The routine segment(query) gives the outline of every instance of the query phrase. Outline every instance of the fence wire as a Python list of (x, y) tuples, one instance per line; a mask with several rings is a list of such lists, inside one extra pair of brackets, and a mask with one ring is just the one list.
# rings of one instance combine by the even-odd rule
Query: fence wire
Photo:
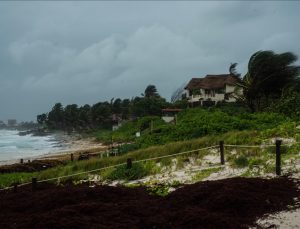
[[(119, 163), (121, 164), (114, 165), (92, 170), (75, 173), (73, 174), (56, 177), (42, 180), (38, 180), (37, 183), (39, 183), (51, 181), (80, 175), (85, 174), (91, 173), (99, 171), (104, 170), (111, 168), (115, 168), (124, 165), (126, 165), (126, 163)], [(146, 161), (162, 159), (163, 158), (172, 157), (176, 156), (190, 153), (197, 152), (214, 148), (218, 147), (218, 145), (214, 145), (214, 146), (207, 147), (194, 150), (187, 151), (173, 154), (157, 157), (150, 158), (139, 160), (132, 161), (132, 163), (146, 162)], [(27, 183), (18, 184), (17, 187), (28, 185), (33, 183), (31, 182), (27, 182)], [(10, 186), (2, 189), (0, 189), (0, 191), (6, 190), (14, 188), (14, 186)]]
[[(91, 173), (111, 168), (115, 168), (124, 165), (126, 165), (126, 163), (121, 163), (119, 164), (105, 167), (76, 173), (68, 175), (41, 180), (38, 180), (37, 183), (47, 182), (50, 181), (57, 180), (70, 177)], [(218, 145), (215, 145), (207, 147), (178, 153), (177, 153), (156, 157), (138, 160), (132, 161), (132, 163), (146, 162), (147, 161), (155, 160), (182, 155), (201, 151), (216, 148), (220, 146)], [(275, 144), (261, 145), (238, 145), (224, 144), (224, 147), (246, 148), (258, 148), (269, 147), (273, 147), (277, 146)], [(281, 144), (281, 146), (286, 146), (284, 145), (290, 146), (298, 144), (300, 144), (300, 142), (294, 142), (296, 143), (286, 144)], [(32, 184), (32, 182), (28, 182), (26, 183), (18, 184), (17, 186), (19, 187), (27, 185)], [(14, 186), (4, 188), (0, 189), (0, 191), (8, 190), (14, 188)]]

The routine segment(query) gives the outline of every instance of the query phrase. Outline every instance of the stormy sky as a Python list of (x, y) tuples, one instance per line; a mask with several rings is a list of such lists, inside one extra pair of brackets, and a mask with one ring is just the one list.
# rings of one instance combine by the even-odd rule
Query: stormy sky
[(22, 1), (18, 2), (0, 2), (0, 120), (11, 118), (26, 121), (35, 120), (37, 114), (48, 112), (57, 101), (65, 105), (75, 103), (80, 105), (93, 103), (119, 97), (128, 98), (140, 95), (149, 84), (155, 84), (160, 94), (169, 100), (173, 92), (192, 77), (200, 77), (209, 74), (218, 74), (227, 73), (230, 63), (237, 62), (239, 72), (246, 74), (249, 57), (258, 50), (273, 50), (277, 52), (291, 51), (300, 56), (300, 2), (272, 1), (235, 1), (205, 2), (169, 1), (163, 2), (133, 1), (107, 2), (99, 1), (85, 2), (81, 1), (71, 2), (35, 2)]

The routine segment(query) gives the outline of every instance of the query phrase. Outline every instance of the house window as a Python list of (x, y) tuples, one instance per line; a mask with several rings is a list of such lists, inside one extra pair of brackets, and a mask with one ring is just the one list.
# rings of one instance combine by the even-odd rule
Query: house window
[(192, 91), (192, 95), (201, 95), (201, 93), (200, 89), (195, 89)]
[(230, 94), (232, 93), (226, 93), (224, 96), (225, 101), (226, 100), (229, 100), (230, 98)]
[(225, 88), (218, 88), (220, 89), (216, 89), (216, 93), (219, 94), (225, 94)]

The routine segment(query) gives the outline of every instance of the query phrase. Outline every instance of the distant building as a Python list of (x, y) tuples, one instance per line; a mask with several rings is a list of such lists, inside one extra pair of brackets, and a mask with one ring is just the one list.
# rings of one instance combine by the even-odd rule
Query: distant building
[(6, 124), (2, 121), (0, 119), (0, 128), (5, 128), (6, 126)]
[(15, 119), (9, 119), (7, 123), (8, 127), (12, 127), (17, 126), (17, 120)]
[(230, 74), (222, 74), (220, 75), (207, 75), (203, 78), (192, 78), (186, 86), (185, 89), (185, 97), (192, 106), (202, 105), (215, 105), (219, 102), (225, 101), (226, 102), (235, 102), (236, 100), (235, 95), (241, 91), (236, 89), (236, 84), (238, 80)]
[(181, 110), (182, 112), (182, 109), (166, 108), (167, 109), (162, 109), (162, 118), (165, 122), (169, 123), (172, 122), (176, 122), (176, 118), (177, 112), (178, 114)]
[(116, 114), (112, 114), (111, 118), (112, 120), (112, 131), (114, 131), (118, 129), (122, 126), (122, 118)]

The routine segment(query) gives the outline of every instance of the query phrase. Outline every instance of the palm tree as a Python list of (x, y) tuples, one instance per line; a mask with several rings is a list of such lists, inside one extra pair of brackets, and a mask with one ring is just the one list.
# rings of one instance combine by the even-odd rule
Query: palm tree
[(158, 93), (155, 85), (148, 85), (146, 89), (145, 88), (144, 96), (148, 98), (151, 97), (159, 97), (159, 94)]
[(237, 84), (239, 86), (243, 88), (243, 98), (246, 103), (253, 112), (258, 111), (265, 107), (269, 106), (270, 100), (275, 100), (280, 98), (284, 89), (290, 87), (299, 81), (298, 75), (299, 77), (300, 68), (299, 66), (291, 65), (297, 60), (297, 56), (290, 52), (280, 54), (276, 54), (272, 51), (258, 51), (252, 55), (249, 61), (248, 66), (248, 71), (241, 82)]
[(229, 69), (229, 71), (230, 75), (238, 79), (240, 78), (241, 74), (238, 73), (236, 69), (237, 63), (231, 63)]

